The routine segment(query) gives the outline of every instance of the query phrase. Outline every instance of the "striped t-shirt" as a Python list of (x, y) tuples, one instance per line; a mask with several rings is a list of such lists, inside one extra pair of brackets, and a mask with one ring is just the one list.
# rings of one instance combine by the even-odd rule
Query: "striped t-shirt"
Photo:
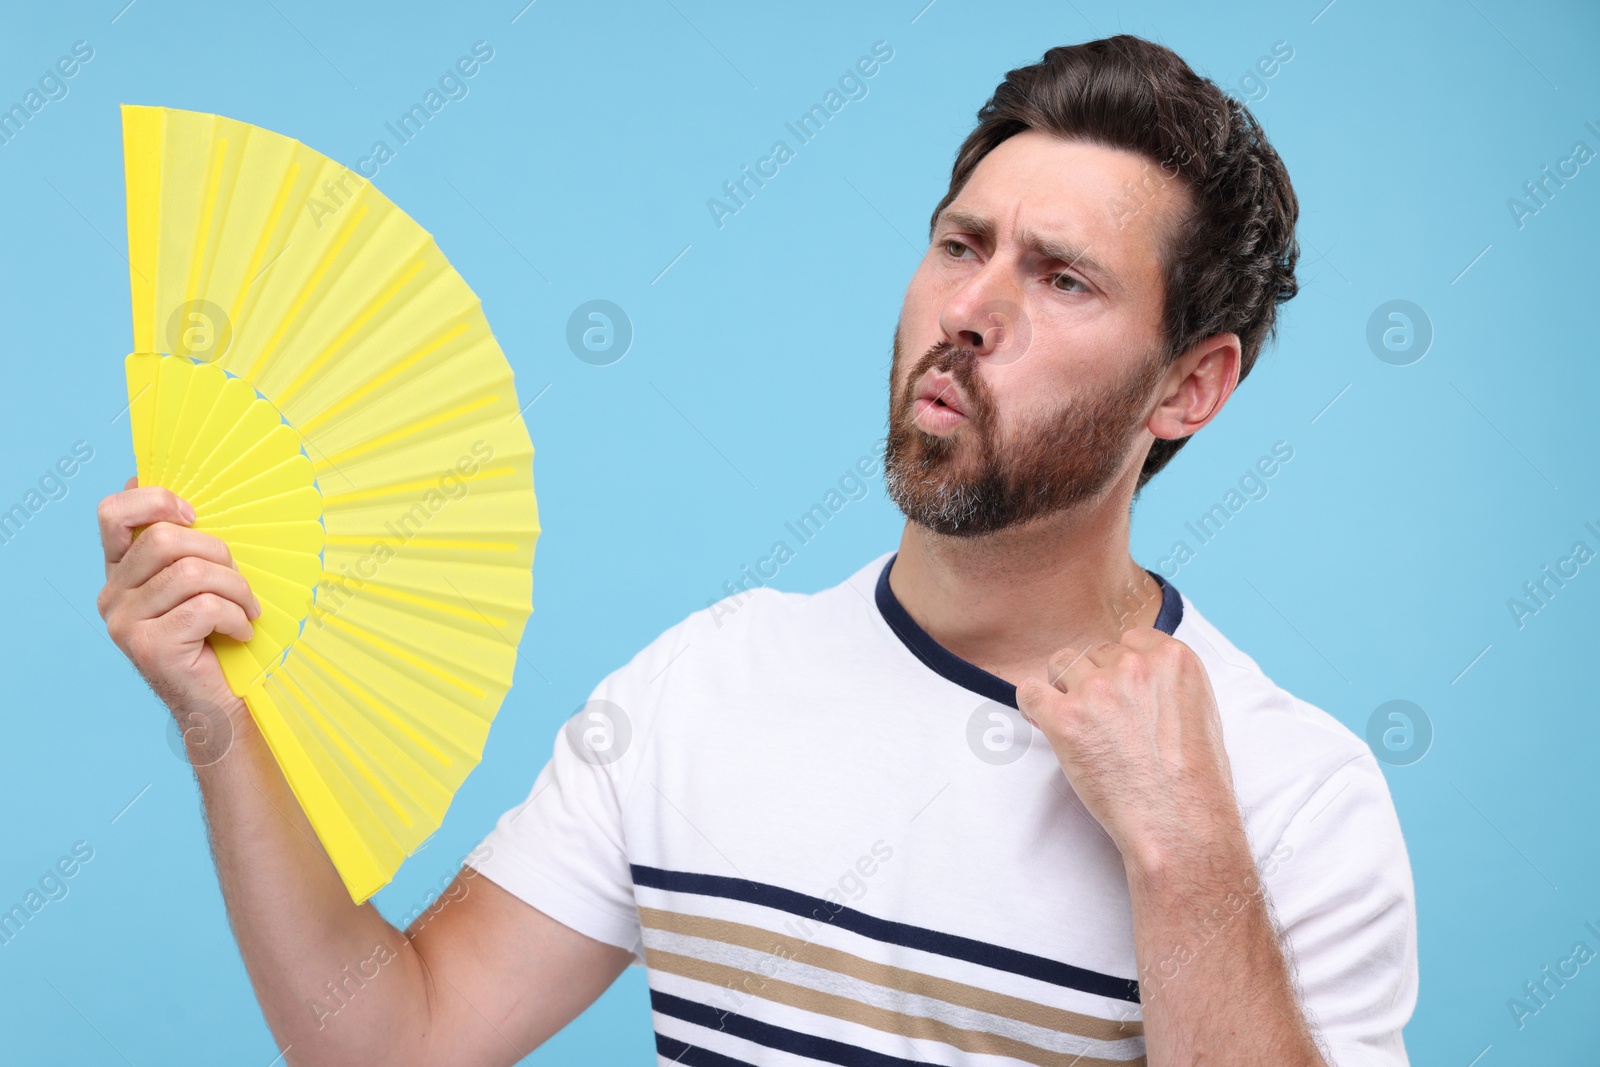
[[(1018, 713), (1013, 685), (942, 648), (900, 605), (886, 580), (894, 555), (885, 553), (836, 586), (808, 596), (757, 587), (688, 616), (603, 680), (562, 730), (527, 799), (503, 814), (470, 861), (479, 872), (565, 925), (598, 940), (633, 950), (648, 971), (659, 1061), (695, 1067), (816, 1064), (1089, 1067), (1145, 1063), (1141, 1008), (1192, 954), (1226, 932), (1226, 911), (1140, 971), (1135, 959), (1130, 899), (1119, 852), (1073, 792), (1050, 745)], [(1157, 623), (1200, 655), (1216, 695), (1244, 821), (1309, 1014), (1339, 1067), (1406, 1065), (1401, 1031), (1416, 1001), (1416, 936), (1411, 871), (1388, 789), (1370, 749), (1338, 721), (1277, 687), (1158, 574), (1146, 572), (1162, 605)]]

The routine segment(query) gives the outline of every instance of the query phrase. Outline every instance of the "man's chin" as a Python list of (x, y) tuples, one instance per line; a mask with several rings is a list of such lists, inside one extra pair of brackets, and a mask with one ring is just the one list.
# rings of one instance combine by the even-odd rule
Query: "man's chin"
[(905, 437), (908, 450), (918, 458), (925, 456), (938, 458), (969, 450), (979, 439), (979, 435), (970, 420), (964, 419), (950, 426), (931, 431), (914, 418), (907, 421), (908, 432)]

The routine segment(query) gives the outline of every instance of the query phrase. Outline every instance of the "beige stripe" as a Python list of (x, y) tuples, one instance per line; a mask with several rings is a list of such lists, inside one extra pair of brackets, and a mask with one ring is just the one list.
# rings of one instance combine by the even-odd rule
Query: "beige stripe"
[(964, 1029), (933, 1019), (880, 1009), (857, 1000), (766, 977), (745, 970), (646, 947), (646, 959), (651, 968), (711, 984), (732, 988), (753, 977), (763, 999), (901, 1036), (940, 1041), (966, 1052), (1010, 1057), (1043, 1067), (1145, 1067), (1145, 1056), (1130, 1060), (1110, 1060), (1050, 1051), (1025, 1042), (995, 1034)]
[(645, 907), (638, 908), (643, 926), (717, 941), (792, 958), (800, 962), (836, 972), (858, 980), (1035, 1025), (1042, 1028), (1103, 1041), (1115, 1041), (1144, 1034), (1140, 1020), (1117, 1021), (1056, 1008), (963, 983), (867, 959), (834, 948), (768, 931), (748, 924)]

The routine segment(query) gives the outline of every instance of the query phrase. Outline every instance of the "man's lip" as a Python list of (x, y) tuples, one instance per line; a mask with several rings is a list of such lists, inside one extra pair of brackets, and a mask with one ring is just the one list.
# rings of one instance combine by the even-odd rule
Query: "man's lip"
[(963, 413), (952, 407), (941, 406), (928, 397), (917, 397), (913, 402), (912, 417), (923, 429), (941, 436), (952, 430), (967, 418)]
[(959, 388), (952, 377), (942, 372), (929, 372), (924, 375), (914, 396), (914, 400), (938, 401), (956, 414), (965, 415)]

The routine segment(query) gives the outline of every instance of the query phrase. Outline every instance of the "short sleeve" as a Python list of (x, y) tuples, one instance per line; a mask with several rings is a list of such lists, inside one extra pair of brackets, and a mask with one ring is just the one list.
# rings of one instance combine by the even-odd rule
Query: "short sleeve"
[(517, 897), (579, 933), (633, 952), (641, 963), (643, 948), (622, 819), (623, 776), (644, 715), (648, 686), (635, 683), (636, 677), (650, 666), (649, 648), (599, 683), (588, 701), (569, 718), (555, 737), (551, 755), (535, 779), (527, 798), (502, 814), (467, 863)]
[(1402, 1032), (1416, 1004), (1418, 975), (1414, 889), (1408, 855), (1386, 781), (1372, 753), (1364, 751), (1334, 772), (1300, 807), (1262, 868), (1277, 921), (1288, 944), (1307, 1016), (1322, 1038), (1334, 1067), (1408, 1067)]

